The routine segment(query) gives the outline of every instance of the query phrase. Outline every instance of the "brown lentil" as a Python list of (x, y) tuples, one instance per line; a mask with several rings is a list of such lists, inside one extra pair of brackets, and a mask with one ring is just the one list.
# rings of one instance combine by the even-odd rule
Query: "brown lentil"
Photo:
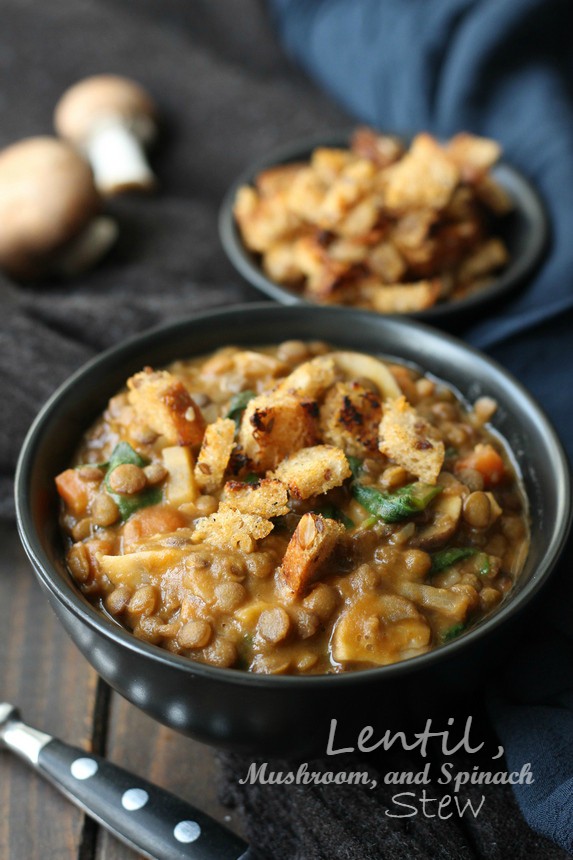
[(242, 604), (246, 600), (247, 592), (243, 585), (238, 582), (231, 581), (218, 584), (215, 588), (216, 604), (218, 609), (225, 612), (231, 612)]
[(105, 473), (97, 466), (85, 465), (78, 468), (78, 474), (82, 481), (90, 483), (95, 482), (93, 483), (102, 482)]
[(164, 481), (168, 473), (166, 468), (161, 463), (156, 461), (144, 467), (143, 471), (148, 484), (154, 486)]
[(91, 514), (94, 522), (97, 526), (106, 527), (115, 523), (119, 517), (119, 510), (117, 505), (113, 498), (108, 493), (102, 492), (97, 495), (94, 499), (91, 506)]
[(135, 614), (145, 616), (150, 616), (155, 610), (158, 598), (157, 589), (151, 585), (144, 585), (136, 590), (130, 599), (127, 607), (129, 612)]
[(90, 562), (88, 553), (86, 547), (83, 543), (79, 542), (72, 546), (67, 555), (67, 563), (73, 576), (80, 582), (86, 582), (90, 576)]
[(177, 635), (177, 641), (181, 647), (190, 649), (203, 648), (209, 643), (212, 635), (212, 629), (210, 624), (204, 619), (195, 619), (187, 622), (179, 631)]
[(197, 516), (209, 516), (217, 510), (218, 506), (218, 502), (213, 495), (201, 495), (195, 500), (195, 505)]
[(464, 519), (472, 528), (481, 529), (489, 528), (491, 516), (491, 505), (488, 496), (483, 491), (474, 491), (464, 500), (463, 507), (463, 515)]
[(291, 625), (290, 619), (288, 614), (281, 606), (276, 608), (262, 611), (257, 624), (257, 631), (266, 641), (276, 644), (287, 638)]
[(77, 522), (71, 529), (71, 534), (74, 541), (80, 541), (84, 540), (90, 536), (92, 531), (93, 521), (90, 517), (85, 517)]
[(140, 467), (133, 464), (121, 464), (112, 470), (107, 479), (111, 490), (116, 493), (129, 495), (137, 493), (144, 489), (147, 483), (147, 480), (144, 472)]
[(118, 615), (125, 611), (131, 598), (131, 592), (129, 588), (124, 585), (120, 585), (107, 595), (104, 602), (105, 608), (113, 615)]

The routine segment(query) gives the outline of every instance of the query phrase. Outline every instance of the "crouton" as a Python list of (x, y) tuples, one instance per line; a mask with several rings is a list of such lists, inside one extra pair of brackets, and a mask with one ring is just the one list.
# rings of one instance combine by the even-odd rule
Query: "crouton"
[(255, 182), (256, 188), (262, 197), (266, 197), (281, 193), (289, 189), (295, 177), (305, 166), (303, 163), (291, 163), (274, 166), (261, 171), (257, 176)]
[(484, 176), (491, 167), (499, 160), (502, 151), (500, 144), (491, 139), (462, 132), (455, 135), (448, 143), (445, 148), (448, 155), (460, 170), (462, 179), (470, 183)]
[(298, 596), (304, 593), (310, 584), (316, 579), (320, 569), (329, 558), (337, 543), (341, 539), (345, 532), (344, 526), (340, 523), (313, 513), (307, 513), (301, 519), (288, 544), (280, 571), (281, 578), (288, 591), (294, 596)]
[(380, 424), (379, 443), (379, 450), (396, 463), (426, 483), (435, 484), (443, 464), (445, 453), (444, 443), (437, 438), (437, 430), (429, 425), (407, 401), (405, 396), (385, 402), (383, 418)]
[(459, 169), (443, 150), (435, 139), (425, 132), (415, 137), (410, 149), (399, 162), (389, 167), (385, 172), (384, 203), (389, 210), (403, 211), (409, 209), (442, 209), (447, 205), (459, 180)]
[(244, 513), (234, 509), (223, 501), (215, 513), (198, 521), (193, 536), (193, 542), (198, 543), (207, 543), (221, 548), (242, 550), (247, 553), (252, 553), (256, 547), (256, 541), (265, 537), (273, 530), (273, 523), (262, 517), (254, 514)]
[(244, 412), (239, 431), (239, 443), (244, 454), (257, 472), (275, 468), (282, 459), (288, 454), (313, 444), (317, 441), (318, 406), (315, 400), (300, 399), (290, 394), (273, 392), (259, 395), (250, 401)]
[(394, 244), (390, 242), (386, 241), (378, 244), (372, 248), (367, 257), (367, 263), (373, 274), (379, 277), (385, 283), (389, 284), (399, 282), (406, 272), (406, 263)]
[(252, 251), (264, 252), (276, 242), (293, 235), (299, 225), (299, 218), (285, 207), (282, 194), (275, 194), (267, 196), (260, 196), (252, 187), (244, 186), (238, 190), (234, 205), (234, 215), (240, 227), (243, 239), (247, 247)]
[(289, 284), (296, 284), (304, 278), (304, 273), (297, 260), (295, 252), (295, 241), (283, 240), (275, 243), (267, 250), (262, 259), (263, 269), (269, 278), (280, 283)]
[(257, 514), (265, 518), (271, 518), (289, 513), (287, 488), (280, 480), (266, 478), (256, 483), (251, 484), (234, 481), (226, 482), (224, 490), (224, 502), (234, 509), (244, 513)]
[(359, 294), (361, 299), (365, 300), (370, 308), (381, 313), (410, 313), (424, 310), (434, 305), (441, 295), (442, 287), (441, 280), (437, 278), (410, 283), (389, 285), (380, 282), (372, 278), (365, 278), (359, 284)]
[(215, 422), (207, 426), (195, 468), (195, 479), (198, 486), (203, 493), (213, 493), (221, 487), (234, 444), (235, 428), (235, 422), (231, 419), (218, 418)]
[(156, 433), (164, 437), (169, 445), (197, 445), (201, 442), (205, 429), (205, 421), (199, 408), (181, 381), (168, 371), (154, 371), (147, 367), (144, 371), (136, 374), (128, 380), (128, 400), (135, 410), (136, 418), (148, 426)]
[(287, 393), (299, 397), (308, 398), (315, 400), (332, 385), (336, 377), (336, 369), (334, 361), (330, 356), (319, 356), (298, 366), (292, 373), (282, 380), (275, 390), (275, 394)]
[(275, 471), (273, 477), (277, 478), (288, 486), (289, 492), (293, 498), (304, 499), (324, 493), (333, 488), (341, 485), (351, 474), (350, 467), (342, 449), (329, 445), (319, 445), (312, 447), (304, 448), (283, 461)]
[(468, 257), (463, 262), (458, 271), (458, 278), (461, 283), (468, 283), (486, 275), (507, 264), (509, 257), (507, 249), (504, 243), (499, 239), (488, 239), (482, 244)]
[(353, 134), (351, 141), (351, 152), (355, 153), (362, 158), (366, 158), (375, 163), (377, 167), (384, 168), (397, 161), (404, 153), (403, 143), (396, 137), (378, 134), (368, 127), (359, 127)]
[(323, 441), (341, 449), (347, 454), (358, 457), (364, 457), (378, 451), (378, 430), (382, 415), (381, 396), (357, 382), (352, 382), (338, 382), (328, 392), (320, 411), (320, 430)]

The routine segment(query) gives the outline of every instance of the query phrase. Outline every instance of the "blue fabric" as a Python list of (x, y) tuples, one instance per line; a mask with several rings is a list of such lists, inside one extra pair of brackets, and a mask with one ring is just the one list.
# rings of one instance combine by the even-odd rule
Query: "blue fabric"
[[(277, 26), (285, 46), (307, 71), (357, 119), (391, 130), (409, 132), (424, 128), (444, 137), (462, 129), (494, 137), (502, 143), (507, 158), (526, 173), (544, 197), (552, 224), (552, 243), (547, 258), (531, 283), (497, 313), (459, 334), (503, 363), (533, 392), (553, 420), (569, 454), (573, 458), (573, 124), (573, 3), (569, 0), (270, 0)], [(508, 672), (490, 706), (494, 724), (505, 746), (509, 768), (518, 770), (524, 762), (531, 762), (536, 782), (514, 789), (525, 819), (534, 828), (573, 853), (573, 585), (568, 571), (573, 552), (571, 544), (546, 596), (542, 622), (529, 632), (520, 649), (521, 663)]]

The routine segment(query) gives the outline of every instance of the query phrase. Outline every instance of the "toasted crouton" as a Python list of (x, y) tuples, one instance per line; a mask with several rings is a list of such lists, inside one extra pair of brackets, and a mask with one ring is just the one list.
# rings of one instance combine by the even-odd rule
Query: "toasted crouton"
[(445, 148), (448, 155), (461, 171), (462, 179), (470, 183), (484, 176), (487, 172), (499, 159), (501, 155), (501, 146), (494, 140), (462, 132), (455, 135), (448, 143)]
[(292, 235), (299, 225), (299, 220), (294, 213), (287, 209), (284, 203), (282, 194), (278, 193), (267, 196), (261, 196), (252, 188), (248, 186), (243, 186), (238, 190), (235, 200), (233, 212), (241, 230), (243, 240), (249, 249), (260, 252), (264, 252), (277, 242)]
[(128, 400), (135, 410), (136, 418), (148, 426), (156, 433), (164, 436), (169, 445), (197, 445), (201, 442), (205, 429), (205, 421), (199, 408), (181, 381), (168, 371), (154, 371), (147, 367), (144, 371), (136, 374), (128, 380)]
[(447, 205), (459, 180), (459, 171), (457, 167), (440, 146), (436, 140), (426, 133), (416, 135), (408, 153), (398, 162), (385, 170), (384, 204), (391, 210), (402, 211), (410, 209), (442, 209)]
[(437, 430), (429, 425), (407, 401), (405, 396), (385, 402), (383, 418), (380, 424), (379, 449), (389, 458), (426, 483), (435, 484), (443, 464), (445, 453), (444, 443), (436, 438)]
[(288, 454), (313, 444), (317, 441), (317, 429), (318, 407), (314, 400), (301, 399), (290, 394), (273, 392), (259, 395), (251, 400), (244, 411), (239, 433), (239, 443), (243, 452), (257, 472), (275, 468), (282, 459)]
[(502, 240), (494, 238), (486, 241), (477, 248), (471, 255), (464, 260), (458, 271), (458, 278), (461, 283), (467, 283), (484, 276), (507, 264), (509, 257), (507, 249)]
[(213, 493), (222, 485), (225, 471), (228, 465), (234, 444), (235, 428), (235, 422), (231, 419), (218, 418), (215, 422), (207, 426), (195, 469), (195, 481), (203, 493)]
[(381, 313), (409, 313), (424, 310), (434, 305), (441, 295), (442, 287), (441, 281), (437, 278), (410, 283), (389, 285), (372, 278), (365, 278), (359, 284), (359, 292), (361, 299), (365, 300), (371, 308)]
[(255, 549), (256, 541), (266, 537), (273, 528), (273, 524), (263, 517), (254, 514), (242, 513), (223, 502), (215, 513), (198, 521), (193, 536), (193, 542), (198, 543), (207, 543), (221, 548), (238, 549), (251, 554)]
[(266, 478), (254, 484), (243, 483), (235, 481), (226, 482), (224, 490), (224, 500), (230, 507), (243, 513), (252, 513), (267, 518), (271, 518), (289, 513), (287, 488), (280, 480)]
[(306, 499), (312, 496), (324, 493), (333, 488), (341, 485), (346, 478), (350, 477), (351, 471), (346, 457), (341, 449), (330, 445), (319, 445), (301, 450), (284, 460), (275, 471), (273, 476), (286, 484), (292, 497), (298, 499)]
[(276, 395), (286, 393), (299, 397), (308, 398), (315, 400), (332, 385), (336, 377), (336, 368), (334, 360), (328, 356), (319, 356), (298, 366), (294, 371), (281, 381), (275, 390)]
[(363, 457), (378, 451), (378, 430), (382, 414), (381, 400), (378, 394), (355, 381), (353, 382), (339, 382), (328, 392), (320, 411), (320, 427), (322, 439), (328, 444), (336, 446), (349, 455)]
[(326, 561), (345, 532), (344, 526), (340, 523), (313, 513), (307, 513), (301, 519), (288, 544), (281, 568), (281, 577), (287, 589), (294, 597), (302, 594), (318, 575), (320, 568)]

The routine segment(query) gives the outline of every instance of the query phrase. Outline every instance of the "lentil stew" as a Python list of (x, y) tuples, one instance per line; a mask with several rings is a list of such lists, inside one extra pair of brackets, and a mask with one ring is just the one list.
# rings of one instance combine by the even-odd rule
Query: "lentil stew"
[(147, 368), (131, 377), (85, 436), (70, 468), (56, 477), (69, 570), (81, 589), (97, 607), (142, 639), (193, 659), (215, 665), (273, 674), (335, 673), (386, 665), (427, 652), (455, 638), (493, 610), (511, 590), (525, 563), (529, 540), (527, 503), (505, 442), (487, 425), (497, 405), (486, 397), (469, 406), (447, 384), (407, 365), (355, 352), (335, 351), (325, 344), (288, 341), (277, 347), (245, 350), (229, 346), (203, 358), (177, 361), (164, 370)]

